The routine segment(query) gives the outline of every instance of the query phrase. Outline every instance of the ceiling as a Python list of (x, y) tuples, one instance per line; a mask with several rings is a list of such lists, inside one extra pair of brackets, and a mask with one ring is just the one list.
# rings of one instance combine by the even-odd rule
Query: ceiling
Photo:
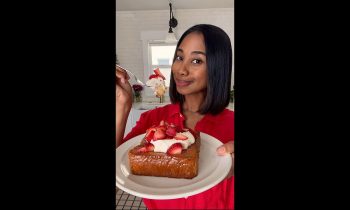
[(171, 2), (174, 10), (179, 9), (195, 9), (218, 8), (234, 8), (234, 0), (116, 0), (116, 11), (124, 11), (147, 10), (169, 10), (169, 2)]

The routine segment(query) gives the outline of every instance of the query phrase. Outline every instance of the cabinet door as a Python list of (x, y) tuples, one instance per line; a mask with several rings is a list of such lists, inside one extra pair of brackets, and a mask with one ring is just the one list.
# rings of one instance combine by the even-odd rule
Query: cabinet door
[(140, 118), (141, 114), (149, 110), (145, 110), (133, 109), (133, 118), (132, 122), (133, 128), (136, 124), (136, 123)]
[(128, 117), (126, 126), (124, 134), (124, 137), (129, 133), (134, 125), (133, 124), (133, 112), (132, 110), (134, 109), (131, 109), (131, 110)]
[(128, 118), (125, 131), (124, 137), (129, 133), (136, 124), (136, 123), (139, 119), (142, 113), (147, 111), (149, 110), (141, 110), (132, 108), (128, 117)]

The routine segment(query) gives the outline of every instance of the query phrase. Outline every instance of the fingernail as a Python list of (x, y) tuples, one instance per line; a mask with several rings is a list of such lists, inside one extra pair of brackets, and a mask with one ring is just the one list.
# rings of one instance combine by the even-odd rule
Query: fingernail
[(222, 154), (223, 153), (225, 152), (225, 148), (223, 147), (219, 147), (217, 150), (217, 152)]

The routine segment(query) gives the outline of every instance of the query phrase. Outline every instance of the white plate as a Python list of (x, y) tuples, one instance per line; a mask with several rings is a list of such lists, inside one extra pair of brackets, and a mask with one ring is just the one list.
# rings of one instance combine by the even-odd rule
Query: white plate
[(135, 137), (127, 141), (117, 148), (116, 153), (116, 186), (120, 189), (135, 196), (152, 199), (172, 199), (186, 197), (200, 193), (214, 186), (223, 180), (230, 170), (232, 162), (232, 158), (230, 155), (218, 156), (215, 149), (223, 143), (211, 136), (204, 133), (200, 133), (201, 139), (201, 144), (199, 160), (199, 168), (198, 175), (192, 179), (180, 179), (163, 177), (141, 176), (131, 174), (129, 169), (128, 154), (128, 150), (139, 144), (144, 135), (144, 134)]

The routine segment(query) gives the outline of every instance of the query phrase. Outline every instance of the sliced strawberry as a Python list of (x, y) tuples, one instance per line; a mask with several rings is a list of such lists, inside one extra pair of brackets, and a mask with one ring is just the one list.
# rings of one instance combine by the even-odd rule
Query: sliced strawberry
[(137, 150), (137, 151), (142, 153), (147, 152), (147, 148), (146, 147), (142, 147)]
[(147, 143), (143, 146), (146, 148), (146, 151), (154, 151), (154, 145), (151, 143)]
[(166, 129), (167, 129), (165, 125), (161, 125), (157, 127), (156, 126), (156, 130), (161, 130), (166, 131)]
[(146, 141), (149, 142), (152, 140), (153, 140), (155, 132), (155, 130), (150, 130), (150, 131), (146, 133), (145, 138)]
[(161, 77), (161, 79), (162, 77), (164, 81), (165, 79), (165, 78), (163, 74), (161, 72), (159, 68), (157, 68), (153, 70), (155, 74)]
[(183, 132), (183, 128), (179, 126), (176, 126), (176, 131), (179, 132)]
[(161, 120), (159, 124), (159, 126), (164, 126), (165, 125), (165, 121), (163, 120)]
[(162, 129), (157, 129), (154, 134), (154, 135), (153, 139), (156, 140), (164, 139), (166, 136), (165, 131)]
[(167, 154), (173, 155), (176, 154), (181, 154), (182, 150), (182, 145), (180, 143), (176, 143), (172, 145), (171, 145), (167, 151)]
[(157, 126), (155, 125), (152, 126), (146, 130), (146, 134), (147, 133), (152, 130), (154, 130), (155, 131)]
[(177, 133), (174, 138), (174, 139), (179, 140), (187, 140), (188, 138), (188, 137), (180, 133)]
[(178, 132), (181, 132), (182, 129), (183, 131), (185, 118), (181, 113), (177, 113), (179, 114), (174, 116), (177, 118), (175, 118), (175, 122), (176, 122), (178, 128)]
[(174, 137), (176, 134), (176, 129), (173, 127), (169, 126), (166, 131), (166, 135), (171, 136), (169, 137)]

